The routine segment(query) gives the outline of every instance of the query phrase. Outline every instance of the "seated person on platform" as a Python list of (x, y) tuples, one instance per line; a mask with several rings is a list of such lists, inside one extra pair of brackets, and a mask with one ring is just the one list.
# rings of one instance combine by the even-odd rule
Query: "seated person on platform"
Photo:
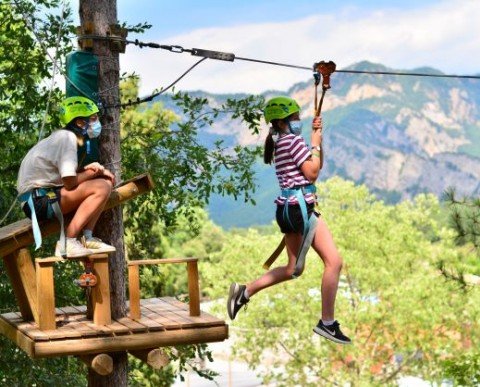
[[(41, 236), (39, 231), (35, 236), (35, 229), (38, 225), (37, 221), (52, 218), (54, 213), (60, 221), (62, 214), (74, 214), (65, 230), (66, 239), (64, 243), (57, 242), (55, 256), (77, 257), (96, 253), (116, 251), (113, 247), (92, 236), (95, 225), (107, 202), (115, 182), (115, 176), (96, 161), (82, 167), (86, 152), (85, 141), (89, 145), (88, 138), (97, 138), (102, 130), (98, 115), (99, 110), (93, 101), (83, 97), (69, 97), (61, 104), (60, 117), (65, 128), (54, 131), (49, 137), (40, 141), (30, 150), (22, 161), (18, 176), (17, 188), (24, 212), (31, 220), (38, 249), (41, 244)], [(77, 239), (83, 230), (82, 242)]]

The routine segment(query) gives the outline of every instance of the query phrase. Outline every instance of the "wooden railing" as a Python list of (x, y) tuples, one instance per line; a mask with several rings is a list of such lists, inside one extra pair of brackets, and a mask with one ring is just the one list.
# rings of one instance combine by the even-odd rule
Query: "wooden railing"
[(161, 259), (133, 260), (128, 262), (128, 270), (130, 302), (130, 318), (137, 320), (141, 318), (140, 301), (140, 266), (147, 265), (170, 264), (186, 263), (188, 276), (189, 302), (189, 308), (190, 316), (200, 316), (200, 301), (199, 288), (198, 265), (197, 266), (198, 258), (175, 258), (171, 259)]

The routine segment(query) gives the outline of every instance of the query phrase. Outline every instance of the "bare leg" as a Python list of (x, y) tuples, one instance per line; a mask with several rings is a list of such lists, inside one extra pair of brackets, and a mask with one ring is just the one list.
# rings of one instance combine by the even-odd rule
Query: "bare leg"
[(74, 215), (66, 230), (66, 236), (70, 238), (77, 237), (83, 228), (87, 225), (89, 229), (93, 229), (108, 199), (112, 189), (112, 183), (105, 179), (100, 178), (86, 181), (80, 184), (74, 189), (69, 191), (62, 187), (60, 205), (63, 213), (69, 213), (75, 211)]
[(319, 255), (324, 262), (325, 268), (322, 279), (321, 293), (322, 295), (322, 320), (334, 320), (334, 308), (340, 273), (343, 262), (341, 257), (334, 243), (332, 235), (325, 222), (320, 216), (319, 216), (314, 239), (312, 245), (314, 249)]
[(288, 265), (279, 267), (270, 270), (257, 279), (246, 285), (249, 296), (253, 295), (261, 290), (281, 282), (291, 279), (295, 269), (296, 257), (299, 251), (302, 240), (302, 234), (291, 233), (285, 234), (288, 259)]

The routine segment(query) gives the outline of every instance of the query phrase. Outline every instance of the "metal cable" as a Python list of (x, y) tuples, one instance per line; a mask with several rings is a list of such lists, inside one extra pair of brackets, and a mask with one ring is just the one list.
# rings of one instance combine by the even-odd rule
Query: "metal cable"
[[(205, 51), (210, 55), (207, 57), (214, 59), (220, 59), (215, 56), (229, 56), (228, 61), (240, 60), (291, 68), (313, 71), (313, 66), (309, 67), (279, 62), (256, 59), (255, 58), (239, 57), (232, 54), (215, 51), (211, 51), (196, 49), (186, 49), (177, 45), (163, 45), (155, 43), (149, 43), (141, 42), (137, 40), (133, 41), (125, 40), (126, 44), (133, 44), (142, 48), (147, 47), (167, 50), (176, 53), (190, 52), (193, 55), (202, 56), (200, 52)], [(412, 72), (380, 71), (352, 70), (336, 70), (336, 72), (343, 73), (363, 74), (382, 75), (418, 76), (430, 77), (449, 78), (472, 79), (480, 79), (480, 75), (467, 75), (445, 74), (439, 74), (417, 73)]]
[(188, 69), (179, 77), (169, 85), (165, 88), (158, 92), (146, 97), (140, 98), (136, 98), (138, 99), (134, 101), (130, 100), (127, 103), (110, 105), (105, 106), (105, 109), (112, 108), (122, 108), (136, 105), (153, 100), (156, 97), (164, 93), (171, 88), (198, 65), (202, 62), (208, 59), (204, 57), (198, 61), (194, 64)]

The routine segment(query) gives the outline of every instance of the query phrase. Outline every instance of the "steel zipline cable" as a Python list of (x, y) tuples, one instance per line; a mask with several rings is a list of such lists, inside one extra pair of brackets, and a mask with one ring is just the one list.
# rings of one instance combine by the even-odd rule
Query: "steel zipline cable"
[[(145, 47), (163, 49), (176, 53), (188, 52), (195, 56), (202, 56), (208, 58), (226, 61), (230, 61), (239, 60), (265, 64), (312, 71), (312, 67), (303, 66), (278, 62), (237, 56), (232, 53), (228, 53), (217, 51), (213, 51), (194, 48), (190, 49), (186, 49), (180, 46), (174, 45), (163, 45), (155, 43), (149, 43), (141, 42), (137, 40), (133, 41), (125, 40), (126, 44), (133, 44), (138, 46), (141, 48)], [(432, 74), (426, 73), (386, 71), (342, 70), (337, 70), (334, 72), (343, 73), (363, 74), (382, 75), (418, 76), (429, 77), (452, 78), (469, 79), (480, 79), (480, 75), (467, 75), (445, 74)], [(111, 39), (107, 37), (106, 39)]]
[[(147, 47), (157, 49), (163, 49), (175, 53), (189, 53), (193, 56), (197, 56), (202, 57), (202, 60), (198, 61), (171, 84), (160, 91), (149, 96), (125, 103), (112, 105), (106, 107), (126, 107), (150, 101), (157, 96), (165, 92), (173, 86), (205, 59), (211, 59), (232, 62), (236, 60), (251, 62), (303, 70), (314, 71), (313, 67), (303, 66), (279, 62), (256, 59), (255, 58), (239, 57), (232, 53), (194, 48), (188, 49), (178, 45), (167, 45), (150, 42), (144, 42), (137, 40), (128, 40), (121, 37), (93, 35), (79, 35), (78, 40), (91, 39), (117, 41), (128, 44), (135, 45), (141, 48)], [(480, 75), (433, 74), (429, 73), (390, 71), (345, 70), (337, 70), (334, 72), (343, 73), (358, 74), (381, 75), (408, 76), (443, 78), (472, 79), (480, 79)]]

